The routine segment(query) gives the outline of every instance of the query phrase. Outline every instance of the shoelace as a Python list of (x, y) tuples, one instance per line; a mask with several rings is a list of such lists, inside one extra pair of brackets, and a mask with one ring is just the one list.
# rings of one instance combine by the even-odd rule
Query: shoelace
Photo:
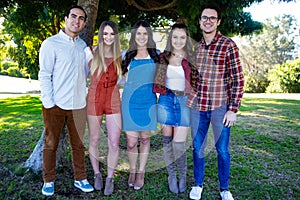
[(47, 188), (52, 187), (52, 183), (48, 182), (46, 183), (45, 184), (46, 189)]
[(224, 195), (224, 197), (229, 198), (229, 196), (228, 192), (225, 192)]
[(85, 179), (81, 181), (83, 184), (83, 185), (87, 185), (88, 183), (89, 182)]
[(198, 194), (200, 192), (200, 188), (196, 187), (193, 187), (193, 192), (194, 194)]
[(228, 199), (230, 196), (228, 191), (225, 191), (224, 194), (224, 198)]

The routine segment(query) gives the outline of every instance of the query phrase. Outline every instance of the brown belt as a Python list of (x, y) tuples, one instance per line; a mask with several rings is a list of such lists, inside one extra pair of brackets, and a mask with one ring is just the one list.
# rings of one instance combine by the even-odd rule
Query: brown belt
[(112, 87), (116, 85), (116, 82), (103, 82), (103, 87), (105, 88)]
[(172, 93), (177, 96), (184, 96), (185, 94), (185, 92), (184, 91), (172, 90), (167, 88), (167, 93)]

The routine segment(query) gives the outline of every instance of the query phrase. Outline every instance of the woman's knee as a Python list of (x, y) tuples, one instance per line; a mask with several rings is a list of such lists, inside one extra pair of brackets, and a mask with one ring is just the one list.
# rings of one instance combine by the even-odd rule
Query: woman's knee
[(134, 141), (127, 141), (127, 146), (128, 150), (131, 150), (137, 148), (137, 140), (132, 140)]
[(119, 149), (119, 142), (117, 141), (109, 141), (109, 149), (113, 151), (118, 151)]
[(100, 140), (100, 136), (90, 136), (89, 141), (89, 146), (91, 146), (95, 148), (96, 147), (98, 147)]
[(150, 137), (141, 137), (140, 141), (141, 143), (141, 144), (145, 145), (150, 144)]

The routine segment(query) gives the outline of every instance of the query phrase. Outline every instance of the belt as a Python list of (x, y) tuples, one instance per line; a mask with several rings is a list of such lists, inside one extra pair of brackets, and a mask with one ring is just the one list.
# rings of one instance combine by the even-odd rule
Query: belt
[(105, 88), (112, 87), (116, 85), (116, 82), (103, 82), (103, 87)]
[(167, 93), (172, 93), (177, 96), (184, 96), (185, 94), (185, 92), (184, 91), (172, 90), (168, 88), (167, 89)]

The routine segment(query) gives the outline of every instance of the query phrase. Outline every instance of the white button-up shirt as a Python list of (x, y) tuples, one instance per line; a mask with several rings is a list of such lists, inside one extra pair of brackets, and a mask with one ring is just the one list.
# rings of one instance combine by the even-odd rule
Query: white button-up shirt
[(61, 30), (59, 33), (45, 40), (42, 44), (40, 49), (39, 60), (40, 70), (38, 75), (41, 89), (41, 98), (42, 103), (45, 108), (50, 108), (56, 105), (61, 108), (67, 110), (71, 110), (84, 108), (86, 105), (86, 75), (87, 77), (84, 49), (86, 47), (86, 43), (81, 38), (77, 37), (73, 39)]

